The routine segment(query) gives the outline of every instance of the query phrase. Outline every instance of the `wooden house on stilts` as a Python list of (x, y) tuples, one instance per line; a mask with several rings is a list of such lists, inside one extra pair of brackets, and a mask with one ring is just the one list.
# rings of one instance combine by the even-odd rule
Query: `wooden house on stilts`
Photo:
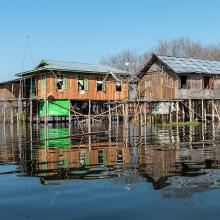
[(73, 62), (67, 62), (46, 60), (42, 60), (33, 70), (23, 72), (16, 74), (18, 78), (14, 81), (0, 84), (1, 101), (6, 101), (13, 100), (17, 102), (16, 109), (20, 109), (16, 112), (21, 112), (21, 109), (25, 107), (25, 111), (31, 120), (41, 121), (58, 120), (57, 118), (64, 120), (71, 120), (71, 117), (75, 111), (80, 115), (95, 114), (99, 114), (106, 109), (105, 103), (123, 101), (128, 98), (128, 84), (126, 79), (129, 75), (128, 72), (104, 65), (97, 64), (89, 64)]
[(140, 72), (138, 76), (139, 78), (139, 96), (139, 100), (148, 102), (150, 106), (150, 114), (157, 114), (168, 115), (170, 121), (187, 121), (212, 119), (210, 120), (220, 119), (219, 115), (220, 109), (220, 61), (216, 61), (194, 58), (186, 58), (166, 56), (157, 55), (153, 54), (150, 60)]

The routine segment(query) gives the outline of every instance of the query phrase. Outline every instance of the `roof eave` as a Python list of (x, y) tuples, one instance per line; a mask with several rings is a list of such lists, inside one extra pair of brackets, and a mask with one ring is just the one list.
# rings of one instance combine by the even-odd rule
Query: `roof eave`
[[(83, 73), (88, 74), (93, 73), (91, 74), (97, 73), (95, 74), (100, 74), (105, 75), (103, 74), (108, 74), (110, 73), (106, 71), (106, 72), (89, 71), (72, 70), (59, 68), (49, 68), (46, 67), (42, 68), (36, 68), (32, 70), (24, 72), (18, 73), (15, 75), (19, 77), (31, 75), (34, 73), (41, 71), (59, 71), (64, 72), (79, 73)], [(125, 75), (129, 76), (131, 74), (122, 72), (121, 73), (119, 72), (120, 73), (115, 73), (111, 72), (115, 75)]]

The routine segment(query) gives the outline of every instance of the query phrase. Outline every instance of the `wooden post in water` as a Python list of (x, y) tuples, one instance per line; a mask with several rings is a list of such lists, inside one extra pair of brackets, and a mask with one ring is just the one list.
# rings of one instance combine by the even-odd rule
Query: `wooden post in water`
[(189, 120), (191, 123), (192, 119), (192, 103), (190, 98), (188, 101), (188, 106), (189, 116)]
[(6, 122), (6, 104), (7, 106), (6, 102), (6, 100), (3, 105), (3, 122), (4, 126)]
[(32, 76), (30, 79), (30, 85), (29, 92), (30, 96), (29, 94), (30, 98), (29, 103), (30, 101), (29, 108), (30, 108), (29, 113), (30, 111), (29, 116), (29, 121), (31, 125), (33, 121), (33, 106), (32, 91), (33, 84), (32, 80)]
[(111, 112), (110, 99), (108, 103), (109, 114), (108, 118), (109, 124), (109, 130), (111, 133)]
[(71, 103), (69, 99), (69, 124), (71, 124)]
[(146, 111), (147, 107), (147, 103), (145, 101), (144, 104), (144, 123), (146, 127), (147, 123), (147, 109)]
[(33, 101), (31, 97), (30, 102), (30, 117), (29, 121), (31, 125), (33, 121), (33, 120), (32, 116), (33, 118)]
[(39, 101), (37, 99), (36, 106), (36, 121), (38, 125), (39, 123)]
[(49, 104), (47, 99), (45, 99), (45, 124), (49, 123), (48, 122), (48, 104)]
[(21, 122), (22, 118), (21, 120), (22, 112), (22, 104), (21, 100), (22, 94), (22, 81), (20, 78), (19, 87), (19, 95), (18, 104), (17, 119), (17, 123)]
[(207, 111), (208, 101), (206, 99), (204, 102), (204, 120), (207, 121)]
[(176, 104), (176, 123), (180, 122), (179, 121), (179, 101), (177, 101)]
[(17, 99), (17, 124), (19, 124), (19, 101)]
[(118, 108), (118, 104), (115, 105), (117, 105), (116, 108), (116, 119), (117, 127), (119, 125), (119, 121)]
[(212, 114), (212, 122), (216, 121), (215, 120), (215, 116), (214, 107), (215, 102), (214, 104), (214, 100), (211, 100), (211, 104), (212, 108), (211, 106)]
[(140, 117), (138, 117), (138, 120), (141, 126), (142, 126), (143, 122), (143, 114), (142, 113), (143, 103), (139, 103), (139, 113)]
[(185, 108), (184, 110), (185, 106), (183, 104), (182, 106), (182, 120), (184, 123), (185, 119)]
[(88, 115), (88, 133), (91, 133), (91, 100), (89, 100), (89, 104)]
[(10, 123), (13, 124), (14, 123), (13, 118), (14, 117), (13, 112), (13, 101), (11, 101), (11, 107), (10, 105), (11, 109), (11, 116)]
[(123, 102), (122, 107), (122, 113), (123, 123), (125, 123), (125, 104)]
[(201, 110), (202, 122), (204, 119), (204, 100), (202, 98), (201, 103)]
[(11, 124), (15, 123), (14, 122), (14, 114), (13, 110), (14, 104), (13, 96), (14, 90), (14, 83), (12, 83), (12, 95), (11, 108)]
[(45, 81), (44, 94), (44, 98), (45, 112), (44, 123), (47, 124), (48, 120), (48, 106), (49, 102), (48, 104), (47, 93), (47, 78), (45, 74)]
[(170, 102), (169, 109), (169, 121), (171, 124), (172, 120), (172, 108), (173, 102)]

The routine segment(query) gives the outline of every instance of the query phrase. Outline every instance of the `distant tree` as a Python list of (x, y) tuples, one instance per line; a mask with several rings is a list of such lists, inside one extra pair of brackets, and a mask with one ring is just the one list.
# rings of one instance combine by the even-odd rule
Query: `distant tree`
[(111, 66), (119, 69), (128, 71), (134, 74), (135, 73), (137, 73), (140, 68), (145, 64), (148, 59), (147, 60), (146, 55), (140, 55), (135, 51), (127, 49), (122, 51), (117, 54), (110, 55), (104, 56), (101, 58), (100, 63), (103, 64)]
[(207, 59), (220, 60), (220, 45), (218, 44), (213, 44), (203, 45), (201, 42), (197, 41), (193, 41), (189, 38), (181, 37), (183, 38), (179, 38), (168, 41), (159, 41), (157, 45), (152, 50), (152, 52), (157, 54), (164, 55), (180, 57), (192, 57), (203, 58)]
[[(103, 56), (100, 63), (121, 69), (130, 71), (132, 73), (137, 73), (147, 62), (150, 58), (152, 53), (160, 55), (174, 56), (179, 57), (194, 57), (207, 59), (218, 60), (220, 61), (220, 44), (218, 43), (205, 45), (198, 41), (194, 41), (189, 38), (185, 37), (181, 37), (167, 41), (168, 40), (160, 40), (151, 50), (147, 51), (143, 54), (139, 54), (135, 51), (127, 49), (120, 52), (116, 54)], [(127, 62), (130, 65), (126, 65)]]

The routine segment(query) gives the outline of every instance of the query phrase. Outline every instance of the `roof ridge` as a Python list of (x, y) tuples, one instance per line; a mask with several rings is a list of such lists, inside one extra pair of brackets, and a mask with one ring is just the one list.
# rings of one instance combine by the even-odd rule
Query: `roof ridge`
[(209, 61), (220, 62), (220, 60), (208, 59), (209, 58), (195, 57), (185, 57), (181, 56), (183, 57), (178, 56), (164, 55), (153, 54), (158, 57), (166, 57), (175, 58), (179, 59), (177, 58), (184, 59), (191, 59), (200, 60)]
[(70, 61), (56, 60), (46, 59), (44, 59), (39, 62), (51, 62), (49, 61), (56, 62), (71, 63), (86, 64), (91, 65), (95, 65), (108, 66), (112, 68), (116, 68), (114, 67), (112, 67), (108, 65), (96, 63), (94, 64), (95, 63), (82, 62), (74, 61)]

